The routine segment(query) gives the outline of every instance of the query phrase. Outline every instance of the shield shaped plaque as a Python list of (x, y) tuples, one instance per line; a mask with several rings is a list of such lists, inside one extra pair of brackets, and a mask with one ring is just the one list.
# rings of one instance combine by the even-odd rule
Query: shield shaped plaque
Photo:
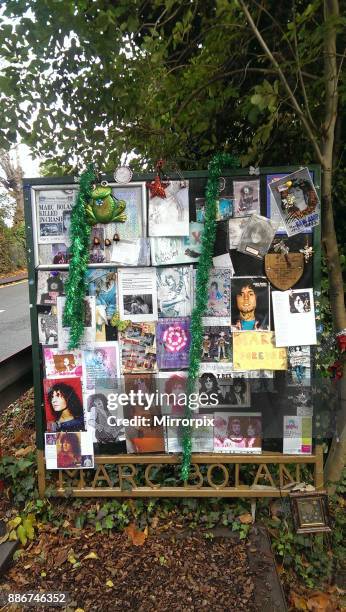
[(282, 290), (286, 290), (291, 288), (298, 282), (302, 275), (304, 270), (304, 257), (302, 253), (296, 253), (280, 254), (272, 253), (265, 256), (265, 270), (267, 277), (272, 285), (278, 289)]

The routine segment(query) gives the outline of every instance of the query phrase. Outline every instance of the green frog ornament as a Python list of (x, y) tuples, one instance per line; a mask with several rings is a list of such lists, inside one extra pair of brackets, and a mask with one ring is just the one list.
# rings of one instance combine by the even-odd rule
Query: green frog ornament
[(128, 218), (125, 212), (126, 204), (125, 200), (118, 200), (112, 193), (112, 189), (106, 184), (102, 184), (100, 185), (95, 185), (91, 194), (91, 199), (85, 208), (88, 222), (92, 226), (98, 223), (123, 222)]

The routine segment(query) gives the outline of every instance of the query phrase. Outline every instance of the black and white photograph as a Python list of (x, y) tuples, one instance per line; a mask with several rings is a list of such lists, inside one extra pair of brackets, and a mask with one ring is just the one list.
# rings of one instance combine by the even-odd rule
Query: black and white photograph
[(142, 322), (155, 321), (158, 319), (157, 296), (157, 280), (155, 268), (118, 268), (118, 289), (119, 315), (121, 320), (129, 320), (133, 322)]
[(236, 249), (238, 248), (243, 229), (247, 221), (247, 218), (241, 217), (236, 217), (238, 218), (233, 218), (228, 221), (228, 229), (229, 249)]
[(292, 236), (305, 231), (317, 226), (320, 222), (320, 202), (319, 197), (313, 183), (312, 177), (307, 167), (299, 170), (270, 183), (269, 186), (277, 205), (288, 236)]
[(249, 217), (243, 227), (238, 247), (238, 251), (248, 255), (250, 255), (260, 259), (264, 257), (267, 253), (274, 238), (277, 225), (273, 223), (265, 217), (254, 214), (250, 217)]
[(85, 394), (84, 404), (86, 404), (85, 417), (86, 430), (91, 432), (94, 443), (103, 444), (111, 442), (117, 442), (125, 439), (125, 432), (123, 424), (116, 425), (114, 421), (112, 425), (108, 425), (108, 418), (112, 415), (119, 419), (123, 419), (123, 407), (119, 404), (115, 410), (108, 410), (108, 395), (110, 391), (99, 386), (96, 393)]
[(220, 396), (219, 407), (223, 406), (231, 407), (235, 406), (242, 407), (249, 407), (251, 403), (250, 385), (249, 381), (242, 377), (235, 377), (231, 374), (220, 374), (217, 376), (217, 380)]
[(241, 217), (248, 216), (254, 213), (260, 214), (260, 180), (249, 180), (247, 181), (233, 181), (234, 199), (234, 217)]
[(159, 237), (170, 236), (189, 236), (189, 191), (188, 182), (176, 181), (170, 181), (165, 188), (165, 199), (158, 196), (153, 197), (149, 196), (149, 236), (155, 236)]
[(153, 302), (151, 294), (140, 294), (142, 295), (135, 294), (132, 294), (123, 296), (124, 314), (127, 315), (146, 315), (153, 314)]
[(231, 307), (232, 331), (241, 331), (270, 330), (270, 292), (268, 280), (264, 277), (238, 277), (234, 276), (231, 280)]
[[(211, 398), (215, 410), (225, 409), (231, 407), (250, 407), (251, 403), (251, 398), (250, 385), (249, 381), (242, 377), (234, 377), (233, 373), (226, 373), (207, 371), (202, 373), (199, 379), (199, 393), (207, 393), (209, 397), (214, 394)], [(209, 407), (204, 410), (210, 412), (211, 408)], [(199, 412), (205, 412), (200, 407)], [(217, 405), (215, 398), (217, 398)]]
[(38, 322), (39, 342), (45, 345), (52, 346), (57, 346), (58, 340), (58, 325), (56, 305), (52, 307), (38, 313)]
[(296, 291), (289, 296), (290, 313), (299, 313), (301, 314), (306, 312), (310, 312), (311, 308), (311, 305), (309, 292), (300, 291)]
[(37, 223), (39, 231), (38, 234), (38, 243), (43, 244), (56, 243), (60, 242), (64, 243), (68, 243), (68, 237), (70, 222), (66, 213), (71, 211), (74, 202), (76, 191), (75, 189), (53, 189), (51, 190), (41, 190), (36, 193)]

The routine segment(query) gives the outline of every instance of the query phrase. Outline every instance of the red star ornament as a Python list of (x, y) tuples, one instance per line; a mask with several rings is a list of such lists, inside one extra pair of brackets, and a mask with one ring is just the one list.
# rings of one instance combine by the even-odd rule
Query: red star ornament
[(150, 197), (152, 198), (156, 196), (161, 197), (159, 198), (165, 199), (166, 197), (165, 189), (169, 184), (169, 182), (162, 182), (159, 175), (157, 175), (154, 180), (154, 181), (151, 182), (146, 184), (150, 192)]

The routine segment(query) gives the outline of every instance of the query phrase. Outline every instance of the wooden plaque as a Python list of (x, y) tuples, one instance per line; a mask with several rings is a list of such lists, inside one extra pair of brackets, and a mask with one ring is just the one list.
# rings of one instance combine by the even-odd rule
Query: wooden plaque
[(302, 275), (304, 270), (304, 257), (303, 253), (298, 253), (278, 254), (272, 253), (265, 256), (265, 270), (267, 277), (272, 285), (278, 289), (282, 290), (286, 290), (291, 288), (298, 282)]

